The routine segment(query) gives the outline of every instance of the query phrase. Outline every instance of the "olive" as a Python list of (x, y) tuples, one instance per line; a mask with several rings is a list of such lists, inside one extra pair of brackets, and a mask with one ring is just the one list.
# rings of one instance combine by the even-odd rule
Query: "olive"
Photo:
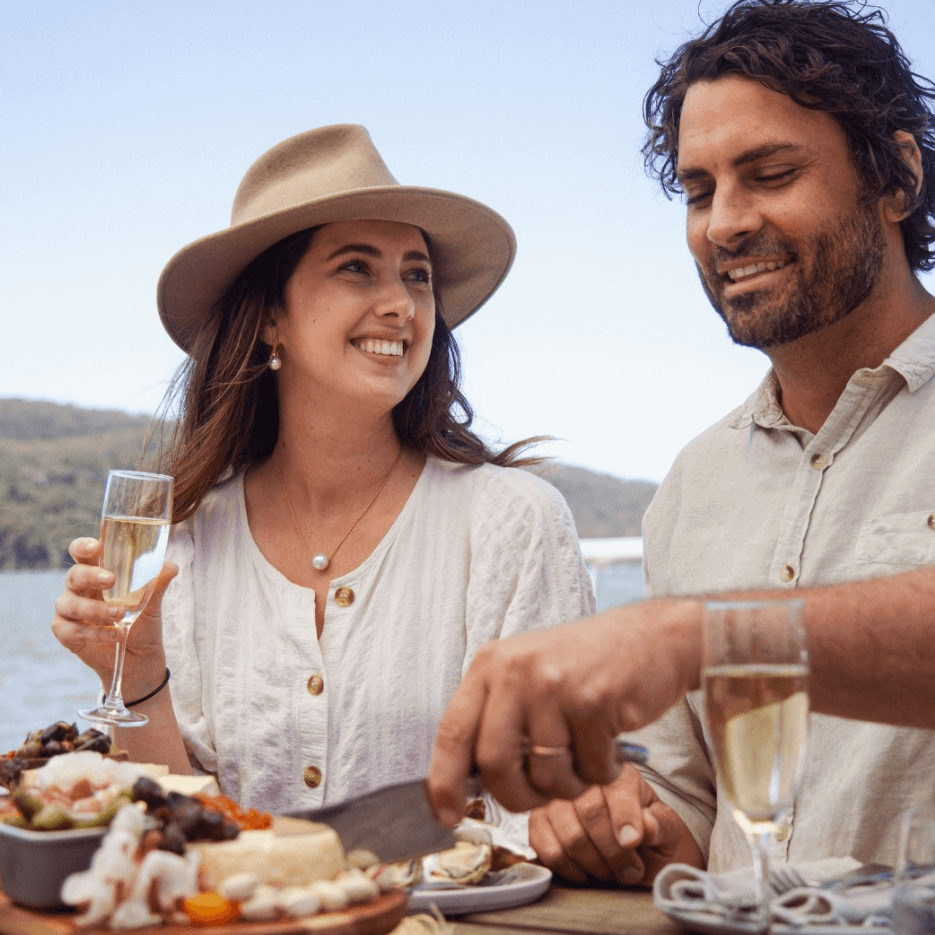
[(59, 721), (47, 727), (41, 731), (41, 740), (45, 744), (51, 741), (60, 741), (69, 737), (73, 737), (77, 735), (76, 725), (67, 723), (63, 721)]

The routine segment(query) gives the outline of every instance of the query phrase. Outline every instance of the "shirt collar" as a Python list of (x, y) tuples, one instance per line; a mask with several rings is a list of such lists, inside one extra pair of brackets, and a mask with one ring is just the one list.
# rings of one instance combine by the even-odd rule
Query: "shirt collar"
[[(935, 315), (931, 315), (914, 331), (874, 370), (858, 371), (864, 374), (879, 374), (885, 367), (901, 375), (905, 381), (909, 392), (914, 392), (935, 375)], [(782, 425), (789, 425), (778, 399), (778, 381), (774, 371), (770, 369), (756, 390), (735, 413), (728, 423), (731, 428), (742, 429), (754, 422), (763, 428), (772, 428)]]
[(881, 365), (889, 367), (903, 376), (910, 392), (914, 392), (927, 382), (935, 373), (935, 315), (931, 315), (905, 339)]

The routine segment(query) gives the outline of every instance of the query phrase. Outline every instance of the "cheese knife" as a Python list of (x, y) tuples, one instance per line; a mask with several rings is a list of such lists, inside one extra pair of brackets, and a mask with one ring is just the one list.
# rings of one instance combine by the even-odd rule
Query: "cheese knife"
[[(335, 805), (313, 810), (290, 811), (288, 815), (327, 824), (337, 832), (346, 852), (361, 848), (373, 852), (382, 862), (389, 863), (403, 861), (454, 847), (455, 841), (453, 830), (440, 822), (435, 816), (427, 797), (424, 780), (420, 779), (384, 787)], [(615, 755), (619, 762), (645, 763), (647, 758), (646, 748), (616, 738)], [(473, 794), (480, 794), (479, 774), (472, 773)]]

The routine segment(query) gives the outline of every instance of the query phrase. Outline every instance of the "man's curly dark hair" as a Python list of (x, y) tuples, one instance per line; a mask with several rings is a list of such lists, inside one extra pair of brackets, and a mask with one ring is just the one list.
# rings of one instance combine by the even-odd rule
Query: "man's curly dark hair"
[[(901, 223), (908, 262), (914, 271), (935, 269), (935, 84), (912, 71), (908, 60), (886, 23), (885, 13), (866, 4), (823, 0), (738, 0), (698, 38), (685, 43), (667, 61), (657, 60), (663, 72), (644, 98), (643, 109), (649, 132), (643, 151), (647, 173), (658, 179), (668, 197), (681, 191), (676, 177), (679, 124), (684, 97), (691, 83), (732, 74), (750, 78), (806, 107), (828, 113), (842, 126), (868, 202), (900, 189), (907, 194), (907, 215)], [(923, 180), (919, 193), (915, 192), (917, 181), (904, 159), (894, 135), (899, 130), (912, 134), (921, 151)]]

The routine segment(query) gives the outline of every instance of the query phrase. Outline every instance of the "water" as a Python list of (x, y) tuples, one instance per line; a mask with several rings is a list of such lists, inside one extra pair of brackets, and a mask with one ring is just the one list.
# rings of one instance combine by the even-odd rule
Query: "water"
[(619, 606), (643, 598), (643, 579), (641, 562), (635, 561), (627, 561), (609, 565), (592, 572), (592, 581), (595, 587), (597, 610), (601, 611), (615, 606)]
[[(30, 731), (61, 720), (77, 722), (77, 709), (97, 703), (101, 690), (98, 678), (74, 656), (58, 643), (51, 631), (54, 601), (62, 591), (64, 570), (35, 572), (0, 572), (0, 754), (19, 746)], [(602, 568), (597, 574), (597, 603), (600, 610), (637, 599), (642, 595), (642, 576), (639, 563), (628, 562)], [(79, 721), (79, 728), (91, 726)]]
[(62, 720), (75, 723), (77, 709), (97, 700), (100, 693), (99, 678), (57, 642), (51, 631), (55, 600), (63, 590), (64, 570), (35, 572), (0, 572), (0, 754), (20, 745), (29, 731)]

